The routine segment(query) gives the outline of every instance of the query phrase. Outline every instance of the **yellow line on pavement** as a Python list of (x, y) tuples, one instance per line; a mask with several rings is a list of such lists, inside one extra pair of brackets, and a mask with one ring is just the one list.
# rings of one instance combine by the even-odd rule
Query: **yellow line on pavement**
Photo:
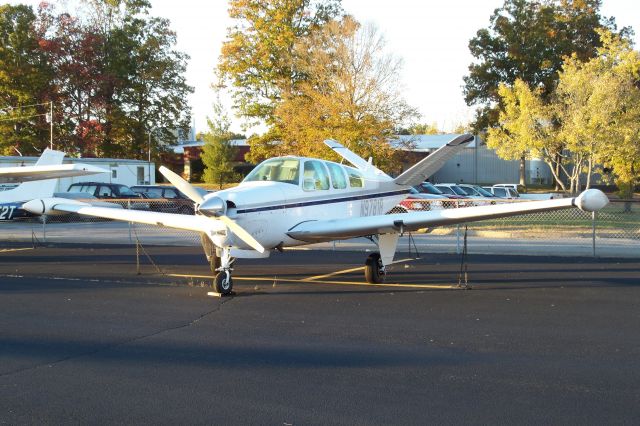
[[(325, 278), (329, 278), (334, 276), (348, 273), (363, 270), (364, 266), (354, 268), (338, 271), (331, 273), (322, 275), (314, 276), (303, 279), (303, 281), (314, 281), (319, 280)], [(401, 259), (393, 262), (392, 264), (404, 263), (417, 259), (411, 258), (407, 258), (405, 259)]]
[(3, 252), (11, 252), (18, 251), (33, 250), (33, 248), (31, 247), (27, 248), (23, 248), (5, 249), (0, 249), (0, 253)]
[[(271, 278), (263, 277), (235, 277), (234, 275), (233, 280), (240, 281), (260, 281), (276, 283), (292, 283), (315, 284), (345, 285), (356, 286), (365, 286), (377, 288), (381, 287), (400, 288), (442, 289), (452, 289), (457, 287), (449, 284), (406, 284), (392, 283), (372, 284), (361, 282), (337, 281), (329, 281), (319, 280), (309, 281), (305, 279), (286, 279), (275, 277)], [(212, 279), (212, 276), (202, 275), (172, 274), (167, 274), (168, 276), (182, 278)]]

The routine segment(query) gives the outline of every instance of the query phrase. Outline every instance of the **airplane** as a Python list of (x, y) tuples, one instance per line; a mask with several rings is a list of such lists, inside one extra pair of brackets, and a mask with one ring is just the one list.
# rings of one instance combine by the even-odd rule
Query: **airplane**
[(473, 139), (472, 135), (460, 135), (394, 179), (334, 140), (326, 140), (325, 144), (353, 166), (307, 157), (287, 156), (268, 159), (256, 166), (238, 186), (202, 196), (186, 181), (165, 167), (160, 168), (161, 173), (175, 186), (196, 203), (196, 213), (192, 215), (130, 210), (117, 210), (91, 206), (81, 202), (62, 199), (38, 199), (26, 203), (23, 208), (35, 214), (61, 214), (72, 213), (200, 232), (203, 246), (216, 273), (213, 284), (215, 292), (225, 295), (232, 292), (233, 284), (231, 273), (236, 258), (267, 258), (273, 250), (282, 251), (287, 247), (359, 237), (367, 237), (377, 244), (379, 251), (368, 256), (365, 263), (365, 277), (368, 283), (383, 283), (387, 266), (393, 262), (399, 236), (406, 232), (420, 229), (523, 214), (576, 207), (586, 211), (596, 211), (608, 204), (608, 198), (600, 190), (590, 189), (573, 198), (391, 214), (385, 214), (410, 194), (410, 188), (422, 182)]
[(81, 163), (69, 164), (62, 164), (65, 153), (49, 149), (45, 149), (34, 166), (0, 167), (0, 184), (11, 184), (20, 183), (17, 187), (0, 192), (0, 221), (6, 221), (31, 215), (20, 207), (29, 200), (49, 197), (53, 196), (58, 178), (80, 176), (102, 173), (108, 173), (108, 171), (98, 167)]

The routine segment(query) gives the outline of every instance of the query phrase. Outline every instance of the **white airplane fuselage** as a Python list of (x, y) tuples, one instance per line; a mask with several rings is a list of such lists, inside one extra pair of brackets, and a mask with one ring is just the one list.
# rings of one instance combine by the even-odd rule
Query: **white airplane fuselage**
[[(290, 229), (301, 222), (383, 215), (409, 195), (408, 187), (396, 185), (391, 178), (383, 174), (373, 178), (365, 178), (363, 187), (353, 188), (348, 185), (345, 189), (303, 190), (302, 185), (271, 181), (259, 181), (243, 182), (239, 186), (208, 195), (205, 199), (217, 197), (227, 202), (228, 208), (227, 214), (246, 230), (268, 250), (278, 246), (295, 246), (308, 244), (308, 242), (293, 239), (286, 234)], [(232, 246), (242, 249), (251, 249), (247, 244), (228, 231), (226, 236), (219, 233), (212, 241), (219, 247)]]

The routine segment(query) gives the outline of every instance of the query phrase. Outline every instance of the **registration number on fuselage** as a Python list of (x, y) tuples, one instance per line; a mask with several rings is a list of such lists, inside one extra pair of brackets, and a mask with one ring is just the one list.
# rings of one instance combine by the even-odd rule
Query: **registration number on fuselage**
[(3, 204), (5, 205), (0, 205), (0, 220), (11, 220), (14, 218), (16, 211), (18, 207), (17, 205), (7, 204)]
[(371, 199), (366, 199), (361, 201), (360, 215), (364, 217), (365, 216), (374, 216), (383, 214), (383, 202), (382, 198), (375, 198)]

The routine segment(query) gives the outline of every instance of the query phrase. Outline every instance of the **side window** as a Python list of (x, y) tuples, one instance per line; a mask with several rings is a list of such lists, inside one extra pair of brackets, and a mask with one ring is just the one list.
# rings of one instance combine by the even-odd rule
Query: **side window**
[(111, 188), (107, 186), (101, 185), (99, 191), (99, 197), (112, 197), (113, 195)]
[(347, 169), (348, 178), (349, 178), (350, 187), (355, 188), (360, 188), (364, 187), (364, 181), (363, 177), (361, 173), (354, 169), (348, 168), (350, 169)]
[(310, 160), (305, 162), (304, 166), (303, 183), (303, 190), (307, 191), (320, 190), (329, 190), (329, 177), (322, 162), (318, 161)]
[(174, 189), (168, 188), (166, 189), (164, 189), (164, 198), (171, 199), (179, 198), (178, 195)]
[(91, 195), (95, 195), (96, 194), (97, 186), (95, 185), (83, 185), (79, 188), (79, 192), (82, 192), (87, 193)]
[(345, 175), (342, 167), (337, 164), (328, 162), (324, 164), (326, 164), (329, 170), (331, 177), (333, 188), (338, 189), (345, 189), (347, 186)]
[(157, 188), (148, 188), (146, 192), (147, 196), (152, 199), (156, 199), (163, 198), (161, 189)]
[(494, 188), (494, 194), (499, 197), (506, 197), (506, 192), (504, 188)]

